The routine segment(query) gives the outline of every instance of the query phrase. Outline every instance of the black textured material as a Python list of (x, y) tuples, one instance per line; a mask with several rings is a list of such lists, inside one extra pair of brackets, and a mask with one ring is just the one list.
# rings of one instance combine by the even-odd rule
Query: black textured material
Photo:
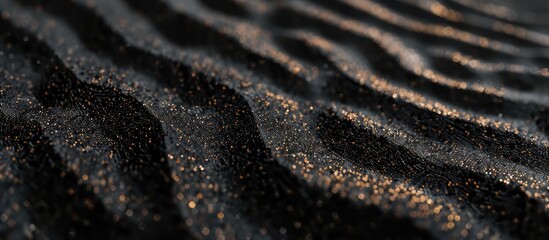
[(524, 0), (519, 3), (509, 0), (181, 0), (1, 0), (0, 13), (0, 239), (408, 239), (545, 239), (549, 233), (549, 6), (545, 0)]

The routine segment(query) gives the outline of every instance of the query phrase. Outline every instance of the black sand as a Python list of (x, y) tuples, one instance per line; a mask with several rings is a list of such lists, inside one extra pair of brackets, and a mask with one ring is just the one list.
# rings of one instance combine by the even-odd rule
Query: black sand
[(542, 0), (484, 0), (293, 0), (283, 1), (251, 0), (50, 0), (1, 0), (0, 9), (0, 239), (443, 239), (454, 238), (544, 239), (549, 233), (549, 4)]

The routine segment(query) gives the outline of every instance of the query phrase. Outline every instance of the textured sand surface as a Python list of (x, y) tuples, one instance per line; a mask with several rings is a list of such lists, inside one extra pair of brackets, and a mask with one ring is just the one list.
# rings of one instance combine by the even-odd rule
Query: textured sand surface
[(457, 238), (542, 239), (549, 235), (549, 2), (542, 0), (281, 0), (0, 0), (0, 239), (368, 239), (453, 239)]

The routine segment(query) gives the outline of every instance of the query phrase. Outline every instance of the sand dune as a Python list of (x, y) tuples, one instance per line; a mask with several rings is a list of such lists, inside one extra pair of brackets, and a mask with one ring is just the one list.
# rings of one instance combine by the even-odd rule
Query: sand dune
[(449, 239), (461, 238), (544, 239), (549, 232), (549, 26), (545, 20), (549, 5), (543, 1), (471, 0), (296, 0), (278, 1), (256, 0), (5, 0), (0, 2), (0, 235), (0, 239), (368, 239)]

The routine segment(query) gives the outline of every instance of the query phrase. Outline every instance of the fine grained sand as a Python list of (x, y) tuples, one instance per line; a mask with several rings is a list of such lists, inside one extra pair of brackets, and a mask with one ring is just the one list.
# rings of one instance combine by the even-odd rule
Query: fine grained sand
[(282, 1), (250, 0), (50, 0), (1, 0), (0, 13), (0, 239), (177, 239), (200, 238), (251, 239), (480, 238), (542, 239), (549, 234), (549, 108), (549, 5), (546, 1), (474, 0), (294, 0)]

